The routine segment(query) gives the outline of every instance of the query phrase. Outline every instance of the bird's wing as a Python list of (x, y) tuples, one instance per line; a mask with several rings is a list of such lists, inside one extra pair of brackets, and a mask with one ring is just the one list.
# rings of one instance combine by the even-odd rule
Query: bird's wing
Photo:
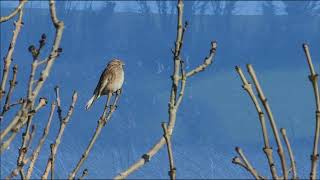
[(105, 68), (101, 75), (98, 83), (94, 91), (94, 95), (99, 96), (100, 96), (101, 93), (103, 89), (104, 89), (108, 82), (108, 78), (109, 80), (108, 75), (109, 74), (108, 71), (109, 71), (108, 67), (106, 68)]

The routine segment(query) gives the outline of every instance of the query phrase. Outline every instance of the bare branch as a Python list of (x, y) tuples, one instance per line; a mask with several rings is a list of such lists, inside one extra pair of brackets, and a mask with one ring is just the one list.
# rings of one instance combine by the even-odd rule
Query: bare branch
[(164, 133), (164, 135), (163, 135), (166, 141), (168, 154), (169, 162), (170, 169), (169, 174), (171, 180), (175, 180), (176, 178), (176, 167), (174, 165), (173, 154), (172, 150), (171, 139), (170, 141), (171, 136), (168, 132), (167, 127), (167, 125), (164, 121), (162, 124), (163, 131)]
[(310, 54), (308, 45), (307, 44), (303, 44), (303, 48), (305, 53), (309, 68), (310, 72), (309, 79), (311, 82), (313, 87), (316, 104), (316, 123), (314, 139), (313, 147), (313, 151), (311, 157), (311, 166), (310, 179), (317, 179), (317, 168), (319, 156), (318, 152), (319, 144), (320, 124), (320, 101), (318, 83), (317, 78), (318, 80), (318, 75), (315, 71), (314, 68)]
[(249, 161), (248, 161), (241, 148), (237, 147), (235, 149), (236, 151), (239, 155), (242, 160), (247, 168), (247, 169), (256, 179), (260, 179), (258, 172), (257, 173), (256, 169), (253, 168)]
[(187, 73), (187, 77), (190, 77), (204, 70), (211, 64), (212, 64), (213, 60), (214, 55), (215, 56), (217, 45), (216, 41), (212, 41), (214, 42), (211, 42), (211, 47), (210, 52), (208, 57), (206, 57), (203, 63), (203, 64), (200, 65), (194, 69)]
[(7, 16), (0, 17), (0, 23), (5, 22), (9, 20), (15, 16), (20, 10), (21, 13), (21, 9), (22, 10), (24, 6), (27, 1), (28, 0), (20, 0), (19, 3), (19, 4), (15, 10), (13, 11)]
[[(255, 177), (254, 174), (252, 174), (251, 170), (245, 165), (247, 164), (243, 164), (245, 163), (238, 157), (234, 157), (232, 160), (232, 163), (240, 166), (241, 167), (242, 167), (250, 173)], [(258, 179), (268, 179), (262, 176), (260, 174)]]
[(252, 66), (253, 65), (248, 64), (247, 67), (249, 73), (251, 77), (256, 88), (256, 90), (258, 94), (258, 96), (264, 107), (266, 112), (267, 112), (268, 118), (271, 125), (272, 130), (278, 147), (278, 149), (277, 151), (281, 161), (281, 165), (284, 178), (285, 179), (287, 179), (286, 161), (282, 145), (282, 143), (279, 136), (277, 127), (270, 107), (264, 94), (257, 78), (254, 70)]
[(109, 93), (106, 104), (105, 103), (104, 111), (98, 122), (96, 129), (85, 151), (82, 155), (76, 166), (69, 175), (68, 179), (74, 179), (77, 173), (84, 162), (87, 158), (92, 148), (101, 132), (102, 129), (110, 119), (114, 111), (116, 110), (117, 106), (117, 102), (120, 96), (120, 91), (122, 90), (119, 90), (116, 94), (116, 96), (114, 102), (111, 106), (110, 109), (108, 108), (109, 106), (110, 99), (112, 95), (113, 94)]
[(59, 131), (54, 143), (50, 145), (51, 150), (51, 154), (47, 162), (47, 164), (44, 172), (41, 178), (43, 179), (47, 179), (49, 173), (52, 167), (54, 167), (54, 162), (57, 151), (58, 148), (60, 143), (66, 126), (69, 121), (74, 110), (74, 107), (77, 100), (77, 92), (74, 91), (73, 94), (72, 98), (72, 102), (69, 108), (69, 110), (67, 114), (64, 118), (60, 120), (60, 126)]
[(41, 72), (39, 77), (32, 92), (30, 97), (22, 106), (8, 126), (1, 132), (0, 137), (0, 141), (3, 141), (4, 137), (6, 137), (9, 132), (13, 132), (11, 136), (9, 137), (10, 141), (6, 140), (1, 147), (1, 153), (9, 145), (14, 138), (15, 136), (15, 132), (16, 132), (20, 131), (21, 127), (23, 127), (27, 121), (27, 116), (28, 112), (32, 109), (34, 102), (50, 73), (51, 69), (56, 58), (62, 50), (60, 47), (60, 44), (63, 32), (64, 27), (64, 23), (57, 18), (54, 0), (50, 0), (49, 6), (51, 17), (52, 22), (56, 30), (55, 36), (52, 48), (45, 67), (44, 68)]
[(7, 179), (11, 179), (15, 177), (20, 173), (22, 179), (24, 179), (25, 175), (24, 177), (23, 169), (24, 165), (29, 161), (29, 158), (25, 158), (25, 156), (33, 138), (35, 133), (35, 126), (33, 125), (31, 129), (30, 139), (29, 140), (25, 147), (22, 150), (20, 147), (19, 152), (19, 156), (17, 162), (17, 167), (13, 170), (11, 171), (10, 175), (5, 178)]
[[(13, 74), (12, 81), (11, 79), (9, 85), (9, 90), (6, 97), (5, 102), (5, 104), (2, 111), (1, 116), (3, 116), (8, 110), (9, 112), (10, 107), (12, 107), (11, 103), (10, 105), (10, 100), (13, 93), (13, 91), (15, 87), (17, 84), (17, 65), (14, 65), (13, 70)], [(0, 121), (1, 123), (1, 118)]]
[[(176, 120), (176, 114), (183, 97), (186, 81), (187, 75), (184, 71), (183, 65), (183, 61), (181, 60), (180, 53), (182, 48), (184, 32), (185, 32), (186, 26), (183, 29), (182, 21), (183, 23), (183, 9), (184, 5), (182, 0), (178, 0), (177, 11), (178, 11), (177, 20), (177, 32), (175, 44), (175, 48), (176, 49), (172, 50), (173, 54), (173, 59), (174, 65), (173, 72), (171, 77), (172, 79), (172, 83), (168, 107), (169, 121), (167, 130), (167, 134), (171, 136), (172, 135)], [(120, 173), (118, 176), (114, 177), (116, 179), (124, 179), (132, 173), (137, 170), (150, 160), (163, 146), (167, 142), (163, 136), (152, 148), (126, 170)], [(206, 61), (208, 64), (212, 60), (214, 52), (212, 52), (210, 56)], [(179, 95), (177, 94), (179, 83), (182, 79)], [(191, 74), (196, 74), (195, 72)], [(215, 47), (214, 50), (215, 52)], [(181, 72), (181, 77), (180, 75)]]
[(49, 132), (51, 123), (53, 116), (55, 107), (56, 107), (55, 103), (52, 103), (51, 108), (51, 109), (48, 120), (47, 124), (43, 132), (43, 134), (37, 146), (33, 152), (31, 156), (31, 159), (29, 167), (27, 171), (26, 178), (26, 179), (30, 179), (33, 171), (34, 166), (39, 154), (44, 143)]
[(17, 38), (20, 32), (21, 28), (23, 24), (22, 20), (23, 14), (23, 8), (22, 10), (23, 4), (20, 10), (19, 9), (19, 14), (18, 21), (14, 22), (15, 28), (14, 32), (13, 30), (13, 35), (10, 43), (9, 48), (4, 60), (4, 66), (1, 83), (0, 88), (0, 101), (5, 93), (5, 88), (9, 71), (10, 66), (12, 61), (12, 58), (16, 43)]
[(287, 174), (289, 174), (289, 172), (292, 168), (293, 175), (292, 173), (293, 176), (292, 179), (298, 179), (297, 174), (296, 165), (292, 149), (288, 138), (286, 134), (286, 130), (283, 128), (281, 128), (280, 131), (282, 135), (284, 140), (285, 140), (286, 146), (288, 150), (289, 155), (291, 163), (291, 168), (289, 169)]
[(253, 91), (252, 86), (247, 80), (243, 73), (242, 69), (240, 67), (236, 66), (236, 68), (235, 68), (239, 75), (243, 83), (242, 87), (247, 93), (250, 97), (252, 101), (255, 106), (260, 122), (263, 135), (264, 145), (264, 146), (263, 150), (268, 160), (269, 167), (272, 175), (273, 179), (278, 179), (278, 176), (276, 170), (275, 164), (273, 158), (272, 151), (273, 153), (272, 148), (270, 145), (267, 129), (266, 127), (264, 114)]

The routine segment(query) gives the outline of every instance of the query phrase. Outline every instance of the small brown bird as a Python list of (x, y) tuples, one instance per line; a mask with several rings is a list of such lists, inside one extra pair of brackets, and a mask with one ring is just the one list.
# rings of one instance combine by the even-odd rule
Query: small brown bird
[(114, 59), (109, 62), (101, 75), (98, 83), (91, 98), (87, 103), (85, 107), (87, 111), (92, 105), (100, 96), (107, 95), (109, 99), (110, 96), (111, 98), (112, 93), (113, 93), (121, 89), (124, 79), (124, 72), (123, 68), (124, 64), (121, 60), (117, 59)]

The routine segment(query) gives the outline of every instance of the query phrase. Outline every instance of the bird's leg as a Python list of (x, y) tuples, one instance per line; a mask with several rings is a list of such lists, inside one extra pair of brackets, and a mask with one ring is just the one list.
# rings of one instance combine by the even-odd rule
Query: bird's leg
[(109, 107), (110, 101), (112, 94), (110, 91), (107, 96), (107, 102), (106, 102), (103, 114), (102, 118), (103, 117), (105, 117)]

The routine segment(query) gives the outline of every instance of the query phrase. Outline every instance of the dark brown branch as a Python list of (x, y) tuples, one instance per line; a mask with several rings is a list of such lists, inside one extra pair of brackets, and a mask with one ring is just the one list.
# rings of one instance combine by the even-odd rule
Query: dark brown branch
[(311, 82), (313, 87), (314, 95), (316, 103), (316, 122), (314, 138), (313, 147), (313, 151), (311, 157), (311, 164), (310, 179), (317, 179), (317, 170), (319, 155), (318, 151), (319, 145), (320, 124), (320, 101), (318, 83), (317, 78), (318, 80), (318, 74), (315, 72), (311, 57), (309, 50), (309, 48), (307, 44), (303, 44), (303, 47), (306, 57), (310, 72), (309, 79)]
[(18, 12), (22, 10), (24, 6), (27, 1), (28, 0), (20, 0), (19, 4), (16, 9), (12, 11), (9, 15), (0, 17), (0, 23), (5, 22), (9, 20), (15, 16), (16, 16)]
[[(52, 167), (54, 167), (54, 162), (57, 151), (62, 138), (62, 136), (66, 127), (66, 126), (70, 119), (72, 114), (73, 114), (75, 104), (77, 100), (77, 92), (74, 91), (72, 97), (72, 102), (69, 108), (69, 110), (66, 116), (62, 119), (60, 119), (60, 126), (59, 131), (53, 144), (50, 145), (51, 151), (50, 157), (49, 158), (44, 172), (41, 178), (43, 179), (47, 179), (49, 173)], [(54, 173), (53, 171), (52, 173)]]
[(82, 155), (76, 166), (69, 175), (68, 179), (72, 180), (73, 179), (74, 179), (77, 173), (84, 162), (87, 158), (92, 148), (101, 132), (102, 129), (107, 123), (110, 119), (117, 106), (117, 102), (120, 96), (120, 91), (122, 90), (119, 90), (116, 94), (116, 96), (114, 102), (109, 109), (109, 105), (110, 99), (112, 95), (111, 92), (108, 96), (107, 101), (105, 105), (103, 114), (102, 115), (98, 121), (98, 123), (95, 131), (86, 149)]

